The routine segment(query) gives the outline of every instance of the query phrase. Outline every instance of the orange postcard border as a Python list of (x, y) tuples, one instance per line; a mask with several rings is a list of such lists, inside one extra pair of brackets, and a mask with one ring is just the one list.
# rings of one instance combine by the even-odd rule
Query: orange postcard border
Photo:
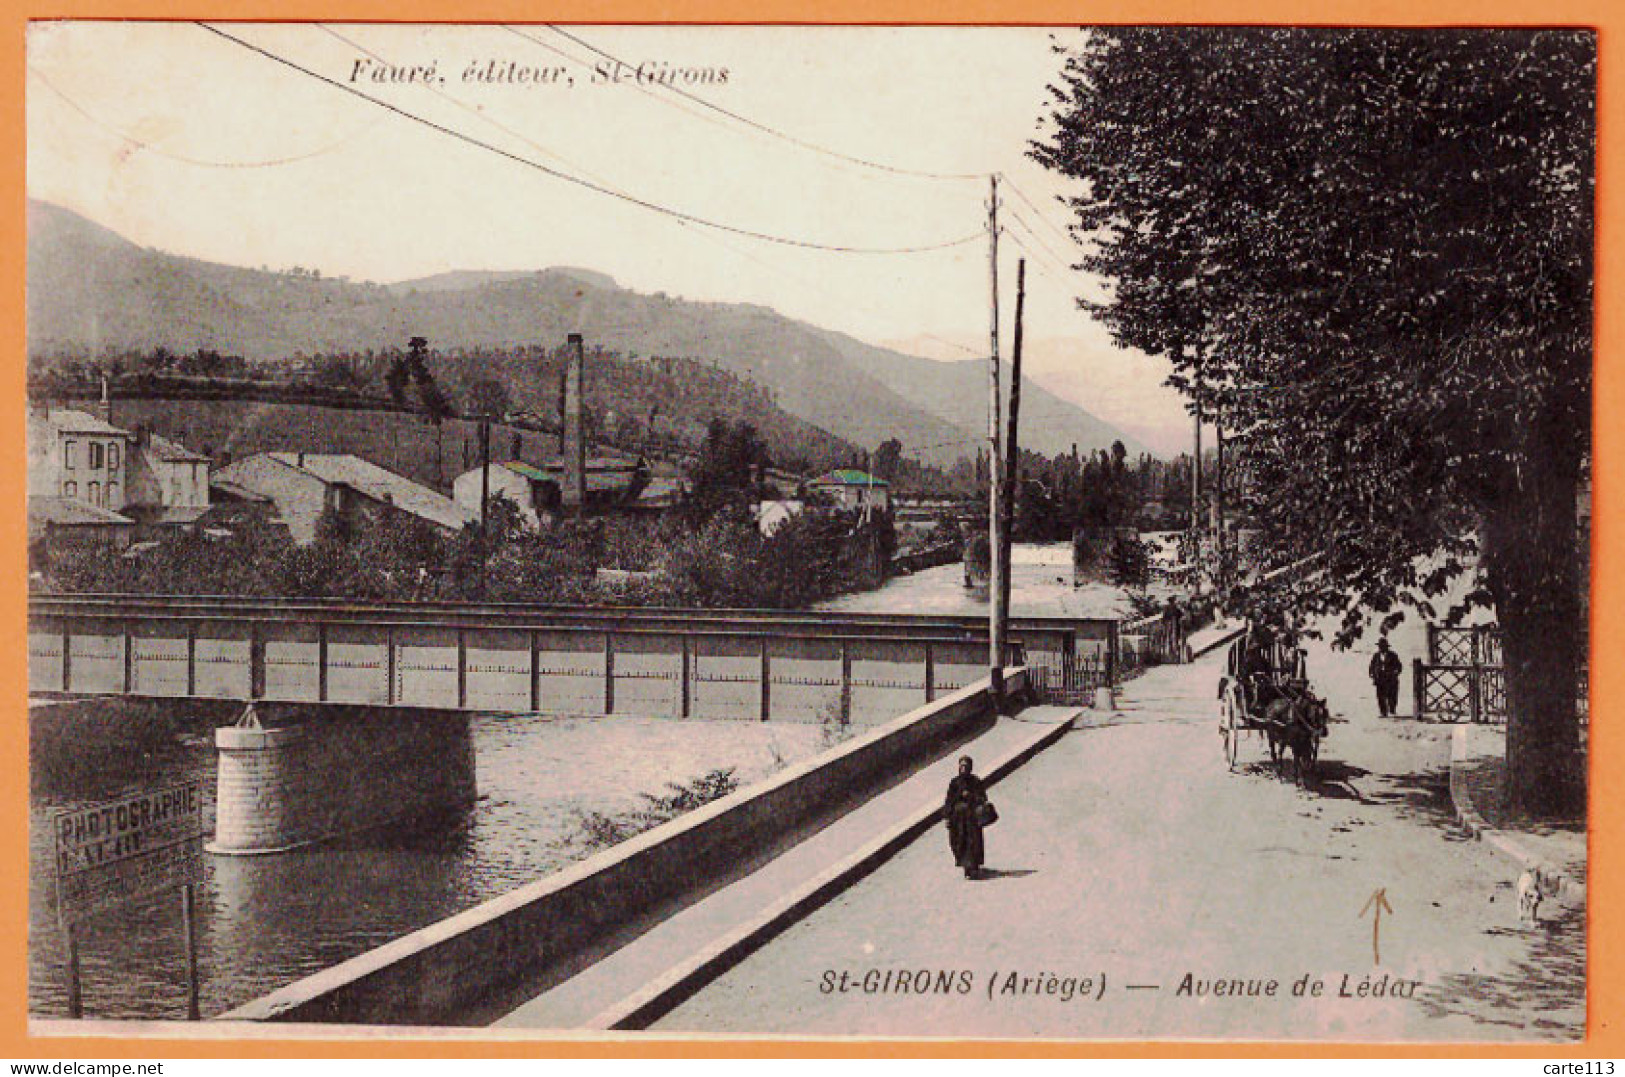
[(1592, 28), (1598, 32), (1598, 197), (1596, 239), (1592, 649), (1606, 656), (1619, 641), (1622, 592), (1619, 436), (1607, 417), (1625, 417), (1625, 309), (1616, 301), (1622, 270), (1618, 223), (1625, 214), (1625, 115), (1625, 7), (1606, 0), (1551, 0), (1534, 8), (1524, 0), (1231, 0), (1097, 0), (1087, 5), (1049, 0), (693, 0), (554, 0), (546, 5), (510, 0), (168, 0), (5, 0), (0, 61), (0, 203), (5, 206), (5, 257), (0, 260), (0, 391), (15, 434), (0, 445), (0, 545), (7, 583), (0, 593), (0, 639), (20, 641), (0, 650), (0, 685), (11, 686), (0, 712), (0, 805), (9, 807), (0, 837), (0, 862), (10, 869), (0, 906), (0, 1054), (16, 1059), (352, 1057), (620, 1058), (775, 1057), (917, 1058), (966, 1057), (1364, 1057), (1625, 1058), (1625, 964), (1620, 961), (1625, 912), (1610, 909), (1608, 895), (1620, 892), (1623, 806), (1603, 799), (1625, 750), (1611, 735), (1610, 704), (1625, 697), (1625, 669), (1592, 659), (1591, 763), (1587, 1037), (1578, 1045), (1267, 1043), (649, 1038), (519, 1040), (428, 1036), (234, 1039), (195, 1025), (184, 1038), (146, 1028), (132, 1037), (30, 1035), (26, 1013), (27, 939), (27, 828), (26, 599), (26, 463), (22, 433), (25, 402), (25, 27), (29, 20), (64, 18), (365, 21), (388, 22), (734, 23), (903, 25), (1256, 24), (1391, 26), (1527, 26)]

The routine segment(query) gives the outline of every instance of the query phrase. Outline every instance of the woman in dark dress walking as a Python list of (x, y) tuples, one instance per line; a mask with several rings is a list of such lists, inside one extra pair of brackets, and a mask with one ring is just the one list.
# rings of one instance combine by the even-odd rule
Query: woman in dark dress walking
[(959, 772), (949, 783), (944, 808), (951, 851), (957, 865), (963, 868), (966, 878), (976, 878), (984, 862), (982, 806), (988, 802), (982, 779), (973, 774), (973, 761), (968, 756), (959, 758)]

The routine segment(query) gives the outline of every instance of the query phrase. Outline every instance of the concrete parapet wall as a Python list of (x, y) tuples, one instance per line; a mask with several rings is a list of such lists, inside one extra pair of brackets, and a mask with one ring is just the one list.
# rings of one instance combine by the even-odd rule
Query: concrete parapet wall
[(218, 761), (216, 828), (210, 852), (241, 855), (277, 852), (352, 832), (466, 808), (475, 798), (474, 757), (467, 716), (457, 713), (326, 707), (318, 719), (274, 728), (223, 727), (216, 730)]
[[(445, 1025), (474, 1023), (503, 1011), (501, 1001), (553, 985), (648, 928), (662, 916), (747, 873), (755, 864), (828, 822), (854, 801), (865, 799), (912, 772), (993, 720), (986, 680), (932, 702), (815, 758), (636, 837), (591, 859), (300, 981), (225, 1014), (223, 1020)], [(1006, 678), (1012, 692), (1025, 689), (1024, 669)]]

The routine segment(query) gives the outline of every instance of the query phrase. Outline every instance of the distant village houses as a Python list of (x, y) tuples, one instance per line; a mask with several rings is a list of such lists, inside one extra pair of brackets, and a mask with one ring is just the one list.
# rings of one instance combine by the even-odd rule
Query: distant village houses
[(351, 454), (321, 454), (294, 452), (273, 452), (250, 455), (219, 470), (214, 479), (215, 488), (233, 496), (269, 499), (295, 543), (313, 543), (322, 514), (331, 510), (339, 519), (356, 527), (396, 512), (419, 518), (446, 532), (457, 532), (479, 520), (478, 507), (472, 509), (409, 479)]
[(45, 407), (31, 408), (27, 422), (29, 507), (28, 532), (30, 540), (44, 539), (55, 545), (126, 547), (141, 537), (152, 537), (166, 528), (193, 524), (210, 510), (209, 458), (140, 427), (130, 431), (111, 423), (106, 396), (92, 411)]
[[(545, 517), (555, 516), (564, 508), (565, 466), (563, 460), (555, 459), (539, 465), (518, 461), (492, 462), (489, 472), (488, 491), (490, 497), (502, 496), (515, 505), (523, 517), (535, 527)], [(648, 466), (642, 459), (601, 456), (585, 460), (584, 477), (586, 508), (590, 511), (635, 507), (651, 481)], [(483, 491), (487, 490), (486, 468), (477, 467), (455, 478), (452, 485), (455, 502), (479, 515)]]
[(802, 512), (805, 504), (801, 499), (762, 500), (755, 505), (753, 514), (759, 531), (764, 537), (769, 537), (787, 522)]
[(852, 468), (838, 468), (815, 478), (806, 483), (809, 489), (829, 497), (839, 508), (846, 509), (888, 511), (891, 505), (889, 483), (863, 470)]

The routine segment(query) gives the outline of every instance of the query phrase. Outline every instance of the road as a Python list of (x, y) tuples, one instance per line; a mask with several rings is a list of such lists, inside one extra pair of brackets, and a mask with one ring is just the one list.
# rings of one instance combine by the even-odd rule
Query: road
[[(1074, 731), (991, 790), (1002, 820), (988, 832), (990, 878), (967, 882), (954, 872), (940, 827), (668, 1014), (654, 1031), (881, 1036), (1294, 1039), (1347, 1041), (1577, 1039), (1584, 1027), (1583, 921), (1572, 912), (1527, 929), (1516, 922), (1512, 869), (1489, 847), (1463, 839), (1453, 825), (1445, 777), (1449, 730), (1402, 720), (1381, 723), (1357, 691), (1364, 655), (1331, 655), (1318, 645), (1309, 656), (1339, 719), (1325, 745), (1319, 787), (1303, 792), (1276, 777), (1258, 740), (1244, 743), (1239, 772), (1228, 773), (1222, 761), (1213, 699), (1220, 658), (1154, 670), (1126, 686), (1120, 716), (1107, 726)], [(1377, 890), (1387, 901), (1376, 939), (1369, 904)]]

